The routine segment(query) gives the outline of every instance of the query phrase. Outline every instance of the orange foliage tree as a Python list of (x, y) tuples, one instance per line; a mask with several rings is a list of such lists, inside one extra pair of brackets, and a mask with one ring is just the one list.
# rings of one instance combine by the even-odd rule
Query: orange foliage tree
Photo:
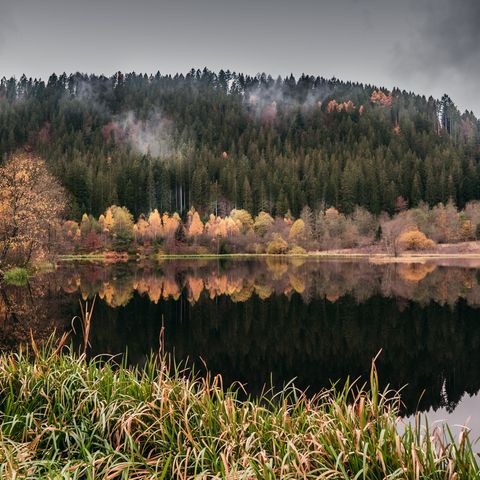
[(380, 90), (373, 90), (372, 94), (370, 99), (373, 104), (376, 104), (382, 106), (391, 106), (392, 104), (393, 99), (392, 94), (386, 94)]
[(49, 173), (45, 163), (41, 158), (27, 152), (22, 152), (11, 157), (0, 169), (0, 264), (10, 262), (25, 265), (30, 262), (33, 255), (42, 253), (51, 247), (52, 235), (65, 208), (66, 201), (63, 189), (54, 177)]
[(434, 247), (435, 244), (432, 240), (428, 239), (424, 233), (417, 229), (406, 231), (399, 235), (399, 244), (408, 250), (423, 250), (428, 249)]
[(188, 213), (188, 222), (187, 235), (190, 237), (197, 237), (203, 234), (204, 228), (203, 222), (202, 222), (198, 213), (192, 208)]

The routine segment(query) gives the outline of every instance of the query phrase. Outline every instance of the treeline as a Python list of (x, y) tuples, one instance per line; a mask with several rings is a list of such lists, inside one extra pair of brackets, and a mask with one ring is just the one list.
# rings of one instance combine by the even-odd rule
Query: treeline
[(226, 71), (215, 73), (205, 69), (174, 75), (115, 74), (111, 77), (77, 74), (52, 75), (47, 82), (24, 77), (0, 80), (0, 156), (4, 158), (19, 148), (27, 146), (45, 159), (50, 169), (70, 194), (70, 217), (79, 220), (85, 211), (97, 217), (111, 205), (124, 205), (136, 218), (143, 212), (177, 211), (183, 217), (193, 204), (202, 215), (212, 212), (224, 217), (233, 209), (243, 209), (255, 214), (263, 210), (272, 216), (284, 216), (289, 211), (297, 218), (305, 206), (317, 211), (333, 207), (350, 215), (358, 205), (377, 215), (382, 211), (394, 213), (396, 199), (401, 195), (412, 208), (424, 201), (431, 206), (450, 200), (462, 208), (469, 201), (480, 198), (480, 129), (478, 120), (469, 111), (461, 114), (447, 95), (438, 101), (398, 90), (390, 92), (373, 86), (305, 75), (274, 79), (264, 74), (253, 77)]
[[(314, 211), (305, 206), (297, 219), (290, 215), (273, 217), (267, 212), (259, 212), (255, 217), (243, 209), (233, 209), (227, 216), (218, 216), (213, 213), (203, 219), (195, 208), (190, 209), (183, 219), (178, 213), (160, 213), (156, 208), (147, 216), (141, 214), (136, 222), (126, 207), (111, 206), (97, 218), (84, 213), (81, 222), (67, 221), (57, 228), (52, 239), (55, 251), (82, 253), (110, 251), (150, 254), (224, 254), (241, 253), (272, 254), (303, 254), (312, 251), (352, 248), (382, 251), (396, 255), (403, 250), (432, 250), (437, 243), (456, 243), (480, 239), (480, 202), (469, 202), (463, 210), (457, 210), (453, 202), (429, 208), (425, 202), (414, 209), (404, 209), (391, 216), (386, 213), (375, 215), (358, 206), (351, 214), (343, 214), (333, 207)], [(397, 209), (406, 203), (403, 199), (397, 199)]]
[(165, 253), (202, 254), (210, 253), (303, 254), (309, 251), (355, 248), (383, 251), (397, 255), (402, 250), (420, 250), (433, 249), (436, 243), (454, 243), (480, 239), (480, 201), (470, 201), (459, 211), (451, 200), (446, 204), (441, 203), (431, 208), (424, 201), (411, 210), (403, 196), (396, 199), (394, 216), (384, 212), (377, 215), (357, 205), (351, 213), (343, 213), (333, 207), (312, 209), (308, 206), (303, 207), (299, 215), (295, 216), (288, 210), (285, 215), (273, 215), (263, 210), (255, 215), (245, 209), (234, 208), (228, 214), (200, 212), (191, 207), (186, 214), (161, 212), (156, 208), (136, 217), (124, 206), (110, 206), (100, 216), (84, 213), (80, 222), (68, 218), (65, 192), (56, 179), (49, 173), (44, 159), (27, 152), (14, 154), (0, 169), (0, 267), (16, 264), (25, 265), (42, 257), (62, 253), (121, 252), (127, 259), (130, 252), (148, 256)]

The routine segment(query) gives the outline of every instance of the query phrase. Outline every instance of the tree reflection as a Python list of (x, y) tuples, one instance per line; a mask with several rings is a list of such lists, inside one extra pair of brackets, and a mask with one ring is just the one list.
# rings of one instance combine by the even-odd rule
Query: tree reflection
[(60, 266), (54, 273), (35, 278), (27, 289), (5, 287), (0, 294), (0, 335), (2, 348), (11, 348), (20, 341), (26, 341), (31, 326), (37, 336), (46, 335), (50, 328), (68, 329), (72, 316), (78, 313), (78, 299), (100, 296), (94, 315), (91, 340), (94, 354), (118, 354), (128, 349), (129, 362), (142, 365), (152, 350), (157, 350), (161, 324), (165, 323), (166, 348), (179, 359), (189, 359), (201, 366), (200, 358), (204, 359), (211, 371), (223, 373), (226, 384), (236, 380), (246, 383), (249, 391), (257, 393), (270, 378), (278, 385), (295, 377), (298, 385), (316, 390), (346, 376), (367, 378), (372, 358), (382, 349), (378, 367), (383, 383), (398, 388), (408, 384), (403, 396), (407, 411), (444, 406), (453, 409), (465, 392), (473, 394), (479, 390), (480, 332), (477, 307), (480, 303), (479, 276), (476, 269), (441, 266), (432, 263), (418, 264), (378, 265), (365, 262), (327, 262), (268, 258), (264, 261), (166, 261), (157, 265), (127, 264), (107, 266), (93, 264)]

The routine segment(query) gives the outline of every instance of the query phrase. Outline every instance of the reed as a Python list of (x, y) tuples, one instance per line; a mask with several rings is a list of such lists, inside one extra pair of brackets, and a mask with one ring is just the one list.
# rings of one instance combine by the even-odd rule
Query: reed
[(63, 337), (60, 346), (52, 339), (44, 345), (0, 355), (0, 478), (114, 479), (168, 479), (172, 478), (285, 479), (335, 478), (352, 479), (442, 479), (479, 478), (478, 458), (466, 429), (456, 439), (448, 427), (431, 429), (419, 415), (414, 425), (406, 425), (403, 433), (399, 433), (400, 399), (398, 392), (380, 389), (374, 363), (369, 385), (348, 384), (325, 390), (311, 398), (291, 385), (278, 392), (269, 392), (260, 398), (246, 398), (239, 396), (240, 386), (224, 388), (221, 377), (200, 377), (169, 364), (165, 355), (153, 356), (143, 369), (132, 368), (104, 359), (90, 359), (63, 346), (67, 338)]

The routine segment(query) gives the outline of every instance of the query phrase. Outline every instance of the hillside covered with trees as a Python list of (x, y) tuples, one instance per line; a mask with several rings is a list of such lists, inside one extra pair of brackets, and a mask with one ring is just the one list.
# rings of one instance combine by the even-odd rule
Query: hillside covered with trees
[(51, 76), (47, 82), (22, 77), (18, 80), (5, 78), (0, 81), (0, 156), (5, 162), (8, 155), (26, 147), (44, 159), (49, 169), (67, 191), (69, 208), (67, 217), (79, 221), (85, 212), (97, 217), (113, 205), (126, 206), (135, 218), (153, 211), (178, 213), (184, 220), (193, 204), (205, 222), (210, 212), (226, 217), (234, 209), (245, 209), (254, 216), (263, 210), (274, 217), (289, 213), (298, 218), (305, 206), (315, 211), (333, 207), (348, 215), (360, 206), (375, 214), (382, 212), (394, 213), (399, 197), (411, 208), (425, 202), (431, 206), (451, 200), (460, 208), (480, 197), (480, 123), (471, 112), (460, 113), (448, 96), (438, 100), (396, 90), (391, 92), (371, 86), (303, 75), (276, 80), (264, 74), (252, 77), (227, 71), (216, 73), (204, 69), (176, 75), (117, 74), (111, 77), (78, 74)]

